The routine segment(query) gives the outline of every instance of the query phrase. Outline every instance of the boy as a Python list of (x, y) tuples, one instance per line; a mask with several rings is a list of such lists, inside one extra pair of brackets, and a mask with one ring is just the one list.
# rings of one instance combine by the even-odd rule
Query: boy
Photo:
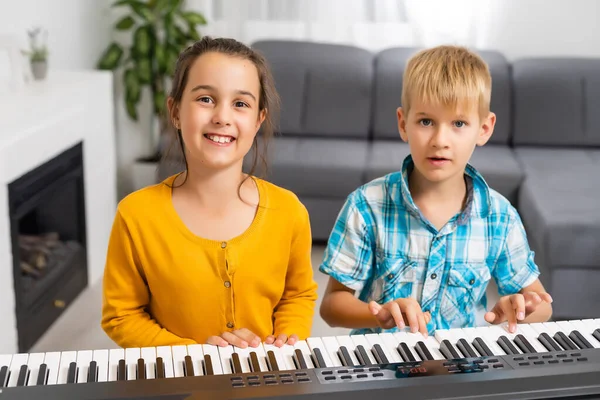
[[(320, 270), (331, 276), (319, 312), (328, 325), (354, 328), (353, 333), (367, 333), (409, 326), (412, 332), (431, 333), (436, 329), (462, 328), (481, 324), (480, 316), (493, 325), (507, 321), (511, 333), (515, 331), (517, 322), (529, 323), (547, 321), (552, 313), (551, 298), (538, 279), (539, 271), (527, 242), (526, 235), (518, 213), (504, 197), (487, 186), (483, 178), (468, 162), (476, 146), (484, 145), (492, 134), (496, 118), (490, 110), (491, 78), (487, 65), (479, 56), (461, 47), (441, 46), (416, 53), (409, 61), (403, 77), (402, 106), (396, 111), (401, 139), (409, 144), (411, 154), (403, 161), (402, 170), (371, 181), (349, 195), (332, 231)], [(486, 288), (491, 277), (496, 281), (501, 298), (492, 310), (486, 313)]]

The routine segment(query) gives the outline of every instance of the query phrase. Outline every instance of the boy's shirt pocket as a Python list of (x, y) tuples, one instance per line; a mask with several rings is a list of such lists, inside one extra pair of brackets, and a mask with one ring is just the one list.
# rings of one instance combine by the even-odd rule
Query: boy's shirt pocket
[(373, 289), (370, 298), (381, 304), (400, 298), (406, 298), (411, 297), (417, 279), (418, 273), (417, 269), (418, 263), (409, 259), (405, 256), (399, 255), (385, 255), (377, 254), (377, 270), (378, 272), (373, 284)]
[(481, 300), (485, 295), (488, 284), (491, 278), (491, 274), (488, 266), (484, 263), (466, 263), (462, 264), (453, 264), (448, 273), (446, 283), (441, 300), (440, 309), (440, 314), (445, 323), (444, 328), (471, 326), (475, 323), (476, 314), (481, 306)]

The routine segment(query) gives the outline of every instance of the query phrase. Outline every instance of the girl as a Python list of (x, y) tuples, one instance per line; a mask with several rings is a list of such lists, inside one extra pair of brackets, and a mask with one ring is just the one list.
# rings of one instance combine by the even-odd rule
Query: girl
[(178, 60), (168, 104), (170, 118), (176, 130), (186, 167), (182, 173), (169, 177), (163, 182), (132, 193), (119, 203), (108, 247), (103, 289), (102, 327), (111, 339), (122, 347), (135, 347), (203, 343), (224, 346), (257, 346), (262, 342), (278, 345), (291, 344), (310, 335), (317, 290), (310, 259), (311, 233), (307, 210), (293, 193), (251, 175), (257, 160), (256, 152), (251, 172), (247, 176), (242, 170), (244, 156), (257, 144), (257, 133), (261, 127), (261, 140), (267, 140), (274, 134), (272, 116), (278, 100), (271, 74), (263, 58), (253, 50), (234, 40), (204, 38), (182, 52)]

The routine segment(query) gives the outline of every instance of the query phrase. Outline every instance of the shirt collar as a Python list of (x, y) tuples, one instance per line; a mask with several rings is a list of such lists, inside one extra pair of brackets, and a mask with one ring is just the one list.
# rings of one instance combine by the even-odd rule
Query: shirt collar
[[(467, 199), (465, 208), (458, 218), (456, 223), (461, 224), (466, 223), (470, 217), (487, 218), (491, 207), (491, 201), (489, 187), (482, 175), (471, 165), (467, 164), (465, 170), (465, 178), (467, 189)], [(413, 200), (409, 190), (408, 177), (414, 167), (414, 163), (410, 153), (403, 161), (400, 180), (400, 187), (401, 201), (410, 213), (421, 218), (421, 214)]]

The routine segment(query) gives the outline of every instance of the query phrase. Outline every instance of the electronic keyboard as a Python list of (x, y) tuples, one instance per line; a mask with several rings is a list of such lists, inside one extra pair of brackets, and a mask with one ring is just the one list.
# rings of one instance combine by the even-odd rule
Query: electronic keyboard
[(550, 398), (600, 398), (600, 319), (586, 319), (518, 325), (516, 333), (509, 333), (504, 325), (442, 330), (429, 337), (407, 331), (376, 334), (316, 337), (281, 347), (265, 344), (255, 348), (220, 347), (200, 344), (190, 345), (0, 355), (0, 400), (42, 399), (47, 400), (82, 399), (188, 399), (267, 398), (364, 400), (368, 395), (380, 398), (443, 399), (466, 398), (487, 399), (510, 398), (527, 399)]

